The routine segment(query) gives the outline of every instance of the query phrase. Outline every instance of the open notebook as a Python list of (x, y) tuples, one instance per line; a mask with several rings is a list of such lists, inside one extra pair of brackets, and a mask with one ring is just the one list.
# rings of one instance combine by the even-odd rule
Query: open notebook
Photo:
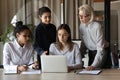
[(67, 67), (67, 60), (66, 56), (56, 55), (44, 55), (42, 56), (41, 57), (41, 64), (42, 72), (68, 72)]
[(77, 73), (80, 74), (88, 74), (97, 75), (102, 71), (100, 70), (94, 70), (86, 71), (88, 70), (83, 70)]

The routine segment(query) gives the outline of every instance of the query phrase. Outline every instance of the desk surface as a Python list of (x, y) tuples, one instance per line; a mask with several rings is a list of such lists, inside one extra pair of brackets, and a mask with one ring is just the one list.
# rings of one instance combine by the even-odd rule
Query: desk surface
[(24, 75), (20, 74), (5, 75), (3, 72), (3, 69), (0, 69), (0, 80), (120, 80), (120, 70), (116, 69), (106, 69), (102, 70), (102, 72), (98, 75), (79, 75), (75, 73), (71, 73), (73, 72), (69, 73), (48, 73), (34, 74), (29, 75), (25, 74)]

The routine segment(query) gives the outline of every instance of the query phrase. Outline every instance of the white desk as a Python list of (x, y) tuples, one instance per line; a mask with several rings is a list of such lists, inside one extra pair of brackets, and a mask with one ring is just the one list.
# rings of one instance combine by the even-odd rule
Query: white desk
[(46, 73), (38, 74), (24, 75), (20, 74), (12, 75), (4, 75), (3, 70), (0, 70), (0, 80), (120, 80), (120, 70), (116, 69), (104, 69), (106, 70), (102, 70), (102, 72), (98, 75), (79, 75), (75, 73), (70, 72), (72, 73)]

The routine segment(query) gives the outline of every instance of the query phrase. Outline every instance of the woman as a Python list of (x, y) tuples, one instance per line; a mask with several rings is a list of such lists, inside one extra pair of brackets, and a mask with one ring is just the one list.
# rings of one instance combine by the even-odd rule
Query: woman
[(88, 67), (85, 68), (88, 70), (92, 70), (98, 67), (100, 67), (100, 65), (102, 61), (102, 59), (104, 55), (104, 41), (102, 29), (101, 25), (97, 22), (94, 21), (94, 15), (93, 8), (90, 6), (85, 4), (85, 5), (80, 6), (79, 9), (79, 18), (81, 23), (80, 26), (80, 35), (82, 36), (80, 36), (82, 40), (81, 47), (81, 53), (86, 47), (89, 51), (89, 55), (88, 53), (89, 58)]
[(33, 62), (33, 48), (31, 44), (29, 42), (30, 36), (30, 32), (29, 28), (25, 25), (22, 25), (22, 22), (20, 21), (16, 23), (16, 26), (14, 30), (14, 35), (16, 39), (13, 41), (12, 41), (5, 43), (3, 51), (3, 61), (4, 69), (10, 70), (13, 69), (11, 70), (16, 70), (16, 72), (21, 73), (19, 72), (26, 71), (28, 69), (28, 65), (32, 63), (34, 65), (29, 66), (32, 68), (33, 67), (35, 69), (39, 68), (38, 67), (37, 62)]
[(71, 37), (71, 32), (69, 26), (66, 24), (61, 24), (58, 28), (57, 33), (56, 42), (51, 44), (50, 47), (49, 51), (51, 55), (63, 55), (67, 56), (67, 58), (68, 70), (82, 68), (82, 64), (81, 55), (79, 50), (79, 46), (76, 44), (72, 42)]
[(56, 38), (56, 28), (54, 24), (50, 23), (51, 21), (51, 10), (47, 7), (40, 7), (38, 12), (40, 21), (41, 21), (35, 29), (34, 34), (34, 39), (35, 37), (34, 42), (34, 49), (37, 53), (38, 54), (37, 57), (39, 64), (39, 69), (41, 69), (41, 63), (40, 56), (45, 54), (48, 55), (49, 55), (49, 48), (51, 43), (55, 42)]

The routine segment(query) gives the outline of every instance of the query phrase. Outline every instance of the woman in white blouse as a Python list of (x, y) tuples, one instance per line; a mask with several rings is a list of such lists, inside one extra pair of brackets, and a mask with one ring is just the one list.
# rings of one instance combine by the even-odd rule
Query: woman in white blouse
[(89, 55), (88, 53), (89, 57), (89, 60), (88, 67), (86, 67), (87, 70), (91, 70), (97, 68), (95, 67), (100, 67), (100, 65), (102, 61), (102, 59), (104, 55), (104, 40), (102, 28), (100, 24), (98, 22), (94, 21), (94, 15), (93, 8), (90, 6), (86, 4), (79, 7), (79, 18), (81, 23), (80, 26), (80, 36), (82, 40), (81, 47), (81, 53), (83, 49), (84, 51), (85, 46), (89, 51)]
[(63, 55), (67, 56), (68, 69), (70, 70), (76, 68), (82, 68), (82, 64), (81, 55), (79, 50), (79, 46), (76, 44), (72, 42), (71, 37), (71, 32), (69, 26), (66, 24), (61, 24), (58, 28), (57, 33), (57, 35), (56, 40), (57, 38), (56, 42), (51, 44), (50, 47), (49, 52), (50, 50), (50, 55)]
[(14, 31), (14, 35), (16, 39), (13, 41), (12, 41), (5, 43), (3, 51), (3, 61), (4, 69), (10, 70), (8, 69), (16, 70), (18, 72), (26, 71), (28, 68), (28, 66), (27, 65), (32, 63), (34, 63), (33, 65), (30, 66), (36, 69), (38, 65), (37, 65), (36, 61), (35, 63), (33, 61), (33, 49), (32, 45), (28, 43), (30, 36), (30, 32), (29, 28), (25, 25), (22, 25), (22, 22), (20, 21), (16, 23), (16, 26)]

